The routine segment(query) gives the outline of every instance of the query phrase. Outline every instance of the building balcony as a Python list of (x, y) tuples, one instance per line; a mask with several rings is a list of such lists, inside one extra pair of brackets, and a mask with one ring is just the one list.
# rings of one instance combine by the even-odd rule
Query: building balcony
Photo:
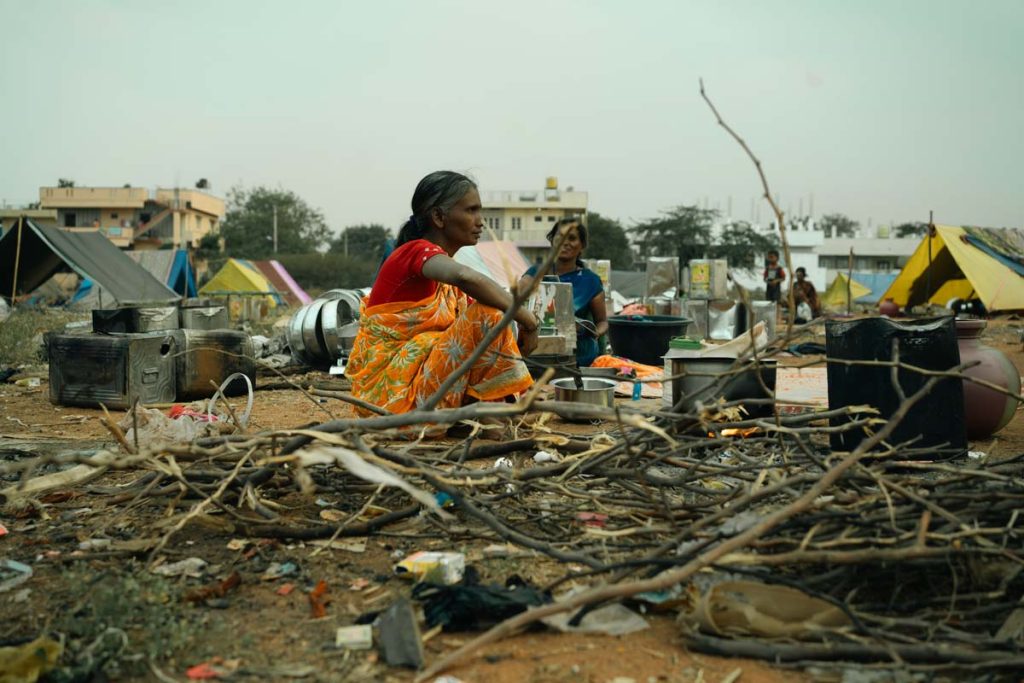
[(148, 192), (145, 188), (79, 187), (62, 188), (58, 187), (41, 187), (39, 193), (41, 209), (55, 209), (59, 208), (78, 209), (89, 208), (100, 209), (123, 208), (142, 208), (148, 198)]
[(557, 208), (580, 211), (585, 211), (588, 204), (588, 193), (580, 191), (562, 191), (523, 190), (519, 191), (500, 191), (482, 192), (481, 199), (485, 209), (503, 209)]

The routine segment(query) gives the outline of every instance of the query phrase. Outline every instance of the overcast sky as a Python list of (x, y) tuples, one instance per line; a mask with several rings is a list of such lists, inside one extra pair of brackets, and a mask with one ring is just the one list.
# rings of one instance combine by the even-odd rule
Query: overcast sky
[[(367, 221), (397, 227), (407, 215), (413, 186), (428, 171), (446, 167), (473, 174), (483, 190), (540, 189), (546, 175), (590, 193), (590, 209), (630, 223), (677, 204), (706, 202), (748, 220), (760, 188), (755, 171), (698, 97), (699, 76), (726, 120), (743, 135), (763, 161), (772, 189), (787, 212), (844, 213), (866, 224), (926, 220), (931, 208), (938, 223), (1024, 226), (1024, 3), (1019, 0), (598, 1), (384, 0), (340, 1), (0, 0), (0, 99), (0, 198), (15, 204), (37, 200), (39, 187), (68, 176), (81, 185), (189, 186), (204, 176), (221, 197), (235, 184), (281, 186), (323, 210), (332, 229)], [(763, 204), (753, 212), (766, 221), (770, 210)]]

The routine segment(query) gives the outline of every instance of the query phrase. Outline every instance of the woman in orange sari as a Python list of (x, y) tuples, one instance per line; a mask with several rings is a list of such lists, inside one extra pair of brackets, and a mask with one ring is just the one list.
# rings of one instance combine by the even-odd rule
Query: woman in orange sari
[[(512, 296), (487, 277), (452, 259), (460, 247), (477, 244), (482, 232), (481, 200), (474, 182), (462, 174), (438, 170), (419, 182), (412, 199), (412, 214), (399, 233), (396, 248), (383, 263), (361, 312), (360, 326), (346, 369), (354, 396), (394, 413), (410, 412), (422, 405), (473, 351), (513, 303)], [(526, 390), (533, 382), (521, 357), (536, 348), (538, 320), (522, 306), (514, 315), (519, 327), (518, 341), (509, 327), (501, 331), (482, 356), (440, 400), (439, 408), (453, 408), (475, 401), (499, 401)]]

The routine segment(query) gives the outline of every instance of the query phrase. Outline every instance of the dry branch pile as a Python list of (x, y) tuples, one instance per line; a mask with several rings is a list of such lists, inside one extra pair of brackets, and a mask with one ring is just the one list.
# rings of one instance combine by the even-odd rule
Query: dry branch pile
[[(410, 429), (428, 416), (418, 414), (335, 421), (310, 430), (212, 437), (184, 446), (81, 459), (80, 464), (146, 470), (131, 486), (110, 492), (109, 503), (158, 506), (180, 496), (197, 500), (189, 512), (162, 523), (151, 559), (194, 517), (215, 515), (237, 535), (300, 539), (369, 535), (418, 516), (438, 534), (453, 539), (509, 542), (564, 562), (565, 576), (545, 588), (557, 593), (569, 585), (593, 587), (572, 600), (530, 610), (501, 625), (486, 638), (498, 637), (547, 613), (662, 592), (681, 613), (686, 640), (692, 649), (786, 661), (876, 661), (923, 667), (1010, 668), (1024, 666), (1024, 579), (1018, 514), (1024, 506), (1024, 456), (996, 462), (969, 460), (938, 463), (907, 459), (901, 450), (832, 454), (824, 430), (807, 416), (721, 422), (722, 413), (656, 418), (623, 408), (612, 410), (529, 400), (519, 405), (480, 405), (428, 414), (433, 423), (498, 415), (541, 417), (518, 427), (521, 438), (499, 443), (408, 439)], [(276, 502), (296, 488), (345, 494), (349, 516), (338, 523), (314, 522)], [(604, 416), (606, 432), (585, 441), (558, 433), (550, 414)], [(832, 609), (834, 619), (818, 623), (812, 614), (786, 615), (787, 597), (770, 593), (778, 586)], [(728, 623), (711, 594), (717, 585), (733, 607), (757, 613)], [(741, 439), (717, 437), (725, 427), (760, 425), (759, 432)], [(765, 618), (787, 622), (782, 641), (758, 625)], [(29, 474), (36, 461), (0, 465), (0, 471)], [(441, 511), (433, 502), (437, 493), (450, 495), (455, 505)], [(370, 505), (389, 511), (371, 518), (361, 516)], [(535, 462), (538, 449), (553, 454), (557, 461)], [(494, 466), (499, 456), (510, 456), (512, 465)], [(847, 428), (862, 428), (871, 421), (853, 421)], [(892, 422), (875, 434), (880, 443)]]

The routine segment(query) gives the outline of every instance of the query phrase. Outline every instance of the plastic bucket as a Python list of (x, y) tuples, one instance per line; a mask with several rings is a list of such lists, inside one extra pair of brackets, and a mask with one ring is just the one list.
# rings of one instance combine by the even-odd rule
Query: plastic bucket
[(668, 352), (670, 340), (674, 337), (684, 336), (686, 329), (692, 322), (691, 318), (663, 315), (647, 315), (643, 316), (609, 316), (609, 339), (614, 354), (644, 364), (661, 367), (663, 363), (661, 358)]

